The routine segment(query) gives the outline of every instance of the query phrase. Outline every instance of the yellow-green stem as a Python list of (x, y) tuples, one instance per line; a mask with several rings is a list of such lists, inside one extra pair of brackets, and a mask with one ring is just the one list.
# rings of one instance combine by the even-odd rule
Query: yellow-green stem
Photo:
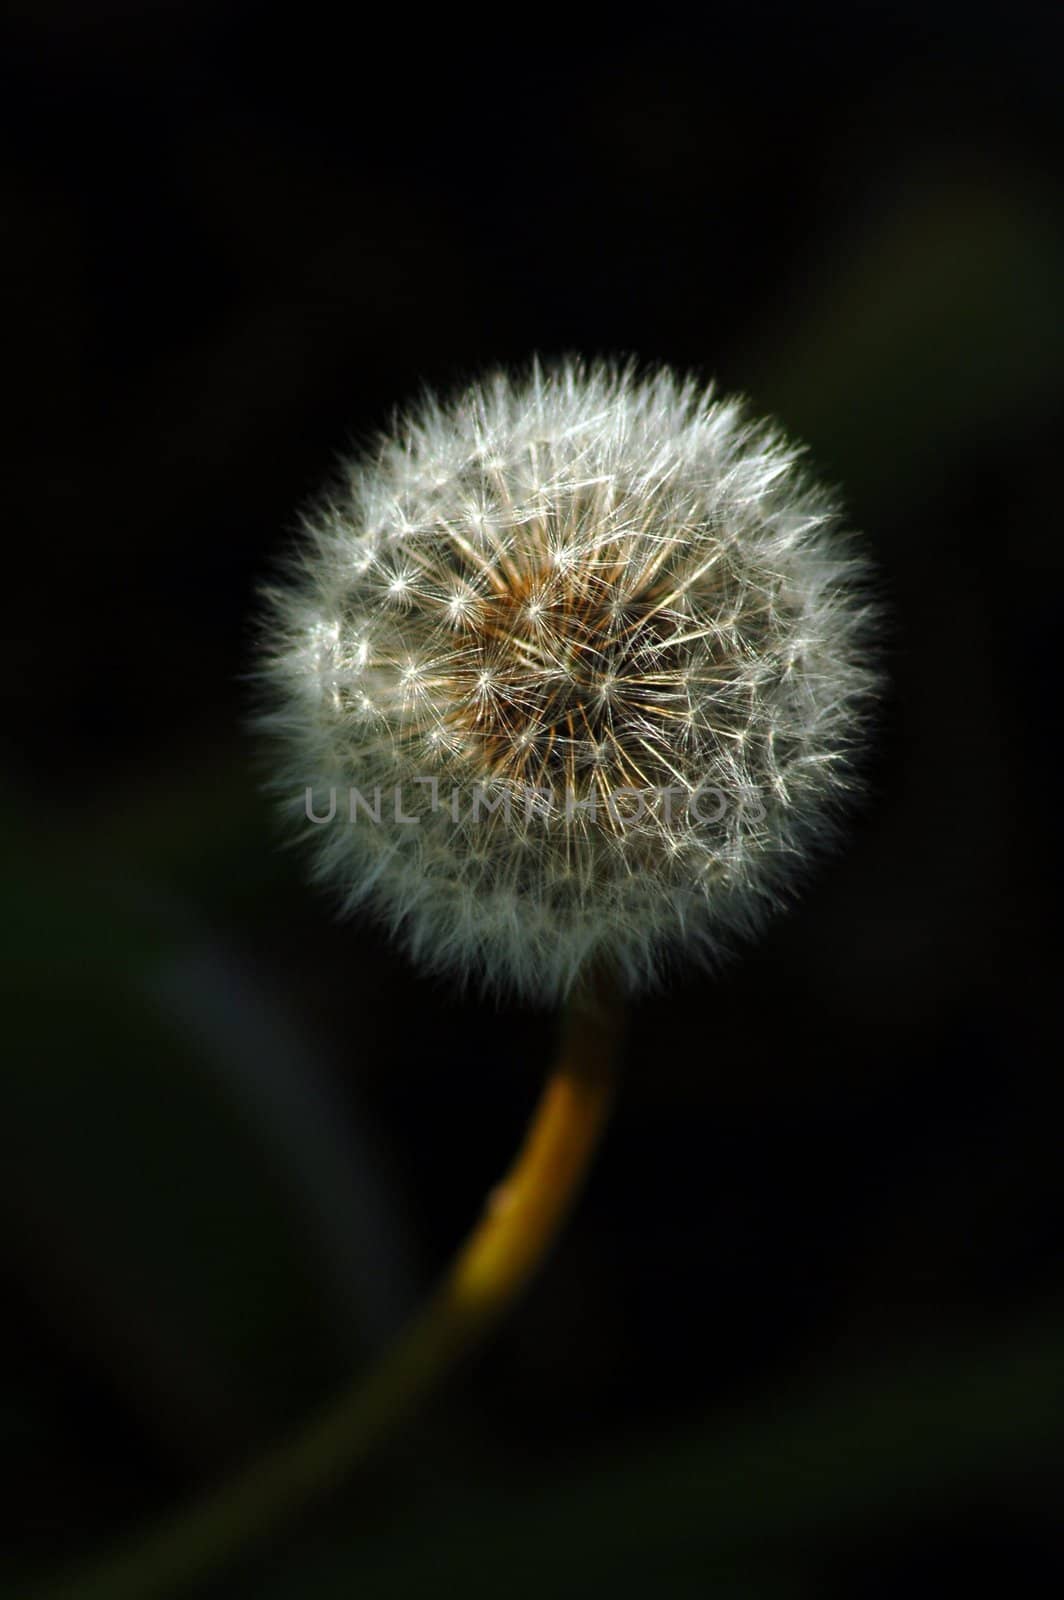
[(41, 1587), (35, 1600), (146, 1600), (173, 1594), (218, 1569), (334, 1485), (375, 1447), (491, 1328), (519, 1294), (549, 1249), (585, 1174), (611, 1101), (613, 1058), (619, 1023), (616, 1009), (601, 988), (584, 990), (567, 1009), (559, 1056), (545, 1086), (522, 1147), (508, 1175), (489, 1197), (482, 1215), (429, 1304), (375, 1366), (291, 1441), (272, 1450), (244, 1473), (199, 1502), (176, 1513), (95, 1566)]

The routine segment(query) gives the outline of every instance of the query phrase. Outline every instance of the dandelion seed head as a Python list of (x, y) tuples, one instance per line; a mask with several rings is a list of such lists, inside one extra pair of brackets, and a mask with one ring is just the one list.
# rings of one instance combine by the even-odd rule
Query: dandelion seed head
[[(427, 398), (371, 456), (347, 468), (342, 488), (309, 523), (300, 561), (270, 595), (262, 668), (270, 705), (264, 719), (284, 757), (276, 786), (311, 837), (318, 875), (338, 887), (347, 908), (368, 902), (385, 916), (416, 958), (438, 971), (545, 1000), (563, 997), (590, 962), (610, 964), (633, 989), (652, 982), (677, 948), (714, 958), (777, 904), (812, 851), (829, 840), (848, 794), (877, 682), (866, 566), (829, 493), (807, 476), (798, 451), (773, 424), (752, 420), (742, 405), (668, 372), (568, 362), (480, 382), (446, 404)], [(418, 812), (416, 824), (321, 826), (305, 817), (304, 794), (418, 790), (458, 798)]]

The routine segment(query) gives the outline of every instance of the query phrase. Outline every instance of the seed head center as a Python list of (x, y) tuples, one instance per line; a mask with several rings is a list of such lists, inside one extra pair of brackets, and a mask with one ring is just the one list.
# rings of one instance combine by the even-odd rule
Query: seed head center
[(677, 678), (679, 649), (670, 643), (668, 625), (656, 612), (652, 594), (629, 596), (619, 605), (617, 595), (570, 567), (560, 574), (556, 568), (513, 581), (484, 601), (470, 643), (469, 671), (461, 685), (455, 719), (472, 748), (496, 778), (554, 788), (564, 784), (579, 792), (608, 778), (620, 785), (630, 785), (645, 766), (656, 719), (666, 735), (670, 679)]

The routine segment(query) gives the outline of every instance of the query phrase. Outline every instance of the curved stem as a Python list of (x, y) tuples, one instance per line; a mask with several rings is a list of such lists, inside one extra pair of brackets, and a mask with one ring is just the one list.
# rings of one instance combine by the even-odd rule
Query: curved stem
[(506, 1177), (488, 1198), (484, 1212), (428, 1305), (367, 1375), (361, 1377), (304, 1431), (196, 1504), (176, 1514), (96, 1566), (42, 1587), (35, 1600), (137, 1600), (171, 1594), (218, 1568), (330, 1488), (365, 1457), (488, 1332), (522, 1290), (548, 1250), (578, 1191), (610, 1104), (619, 1016), (602, 990), (585, 989), (567, 1008), (559, 1055), (535, 1111), (524, 1143)]

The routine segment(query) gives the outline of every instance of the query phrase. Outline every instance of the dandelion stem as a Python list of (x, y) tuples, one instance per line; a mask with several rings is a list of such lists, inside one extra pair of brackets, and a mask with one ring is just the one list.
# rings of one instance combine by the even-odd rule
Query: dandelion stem
[(523, 1144), (506, 1178), (491, 1192), (481, 1216), (431, 1300), (376, 1365), (298, 1435), (260, 1459), (249, 1470), (93, 1567), (41, 1588), (35, 1600), (140, 1600), (174, 1594), (225, 1565), (334, 1486), (367, 1456), (487, 1334), (521, 1292), (548, 1251), (575, 1198), (594, 1151), (612, 1098), (613, 1064), (620, 1023), (618, 1008), (602, 984), (584, 989), (567, 1007), (559, 1054), (535, 1110)]

